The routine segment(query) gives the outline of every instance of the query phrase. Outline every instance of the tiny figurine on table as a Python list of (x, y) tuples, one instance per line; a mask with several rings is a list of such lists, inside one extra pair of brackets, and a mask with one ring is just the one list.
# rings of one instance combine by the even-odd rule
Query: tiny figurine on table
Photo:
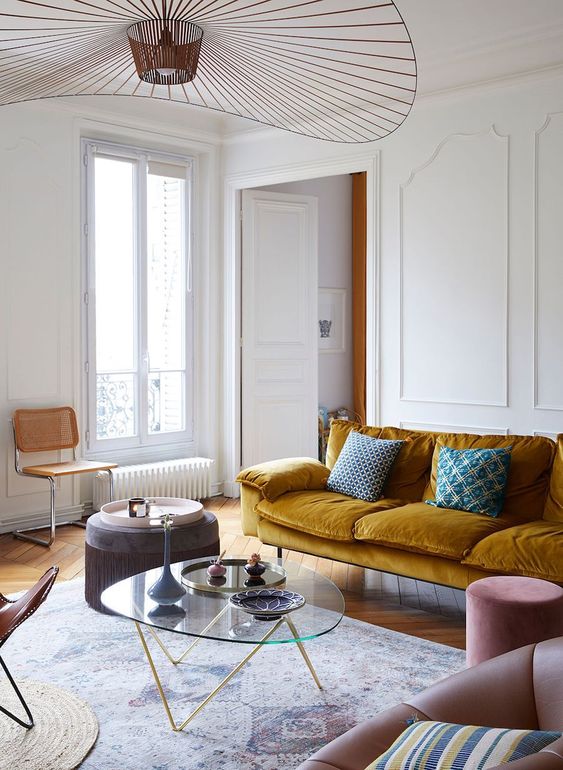
[(222, 559), (227, 551), (225, 549), (216, 560), (212, 560), (207, 568), (207, 572), (209, 576), (213, 578), (224, 577), (227, 570), (223, 564)]
[(248, 560), (246, 565), (244, 565), (244, 569), (250, 576), (255, 577), (262, 575), (266, 571), (266, 566), (260, 562), (260, 554), (253, 553)]

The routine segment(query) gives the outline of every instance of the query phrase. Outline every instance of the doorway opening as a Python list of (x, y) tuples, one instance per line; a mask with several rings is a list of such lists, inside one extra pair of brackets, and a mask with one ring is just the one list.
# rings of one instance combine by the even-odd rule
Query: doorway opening
[[(324, 460), (330, 419), (336, 417), (366, 422), (366, 267), (367, 243), (366, 172), (359, 172), (258, 187), (242, 194), (257, 196), (268, 210), (268, 221), (244, 212), (242, 230), (242, 334), (241, 453), (243, 466), (284, 456), (317, 455)], [(316, 263), (313, 270), (297, 271), (295, 262), (287, 255), (288, 276), (284, 270), (284, 252), (278, 238), (291, 238), (287, 206), (303, 204), (312, 200), (316, 201), (317, 218), (316, 225), (317, 255), (300, 256)], [(276, 315), (274, 322), (278, 346), (263, 351), (270, 364), (258, 363), (264, 372), (268, 368), (275, 374), (269, 384), (262, 376), (257, 387), (256, 330), (248, 327), (259, 322), (254, 312), (248, 312), (247, 301), (256, 304), (257, 291)], [(299, 333), (296, 319), (306, 317), (311, 336), (295, 349), (291, 348), (291, 336), (284, 338), (285, 329)], [(249, 432), (268, 430), (273, 434), (279, 417), (285, 429), (258, 441)], [(294, 302), (280, 302), (280, 297), (293, 281)], [(272, 244), (264, 232), (264, 227), (275, 228), (282, 228)], [(270, 250), (270, 254), (244, 254), (246, 250)], [(316, 390), (307, 397), (300, 391), (300, 385)], [(270, 276), (260, 272), (259, 262), (267, 266)], [(303, 279), (311, 283), (304, 294)], [(277, 202), (280, 206), (278, 215), (272, 208)], [(249, 241), (248, 228), (254, 228)], [(308, 302), (308, 310), (300, 305)]]

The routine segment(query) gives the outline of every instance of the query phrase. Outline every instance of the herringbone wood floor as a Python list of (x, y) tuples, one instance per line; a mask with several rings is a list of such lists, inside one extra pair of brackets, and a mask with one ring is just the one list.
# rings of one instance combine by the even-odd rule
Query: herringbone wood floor
[[(346, 615), (373, 624), (460, 648), (465, 646), (465, 604), (463, 592), (382, 573), (290, 551), (287, 557), (331, 578), (341, 588), (346, 600)], [(60, 566), (59, 580), (69, 580), (84, 574), (84, 530), (75, 526), (58, 527), (56, 541), (49, 549), (14, 539), (10, 534), (0, 536), (0, 593), (16, 592), (31, 586), (53, 563)], [(206, 501), (206, 508), (214, 512), (219, 521), (222, 547), (230, 554), (248, 554), (258, 550), (263, 557), (275, 554), (275, 549), (262, 545), (258, 540), (244, 536), (241, 531), (239, 500), (217, 497)]]

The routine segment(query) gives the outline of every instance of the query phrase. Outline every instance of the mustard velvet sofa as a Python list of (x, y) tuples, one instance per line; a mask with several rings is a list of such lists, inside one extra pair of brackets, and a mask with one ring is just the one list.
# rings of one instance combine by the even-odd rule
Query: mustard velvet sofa
[[(309, 458), (294, 458), (264, 463), (242, 471), (236, 479), (241, 485), (241, 513), (243, 534), (257, 537), (266, 544), (422, 580), (463, 589), (475, 580), (493, 574), (521, 575), (541, 578), (563, 584), (563, 433), (556, 441), (540, 436), (505, 436), (420, 432), (391, 427), (368, 427), (345, 421), (333, 421), (329, 438), (326, 465)], [(424, 501), (435, 497), (438, 455), (442, 446), (464, 449), (469, 448), (512, 447), (510, 467), (503, 510), (498, 518), (428, 505)], [(382, 499), (370, 503), (326, 490), (328, 476), (351, 429), (381, 439), (401, 439), (405, 442), (388, 478)]]

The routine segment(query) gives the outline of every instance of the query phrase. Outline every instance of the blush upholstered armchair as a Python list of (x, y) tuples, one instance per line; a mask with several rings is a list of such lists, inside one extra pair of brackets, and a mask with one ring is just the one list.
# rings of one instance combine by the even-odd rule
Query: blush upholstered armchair
[[(315, 753), (298, 770), (363, 770), (389, 747), (406, 727), (406, 722), (415, 714), (423, 720), (504, 728), (563, 731), (563, 636), (558, 638), (523, 647), (486, 661), (441, 681), (403, 703), (383, 712), (352, 729)], [(563, 737), (537, 753), (509, 763), (510, 770), (563, 770)]]

